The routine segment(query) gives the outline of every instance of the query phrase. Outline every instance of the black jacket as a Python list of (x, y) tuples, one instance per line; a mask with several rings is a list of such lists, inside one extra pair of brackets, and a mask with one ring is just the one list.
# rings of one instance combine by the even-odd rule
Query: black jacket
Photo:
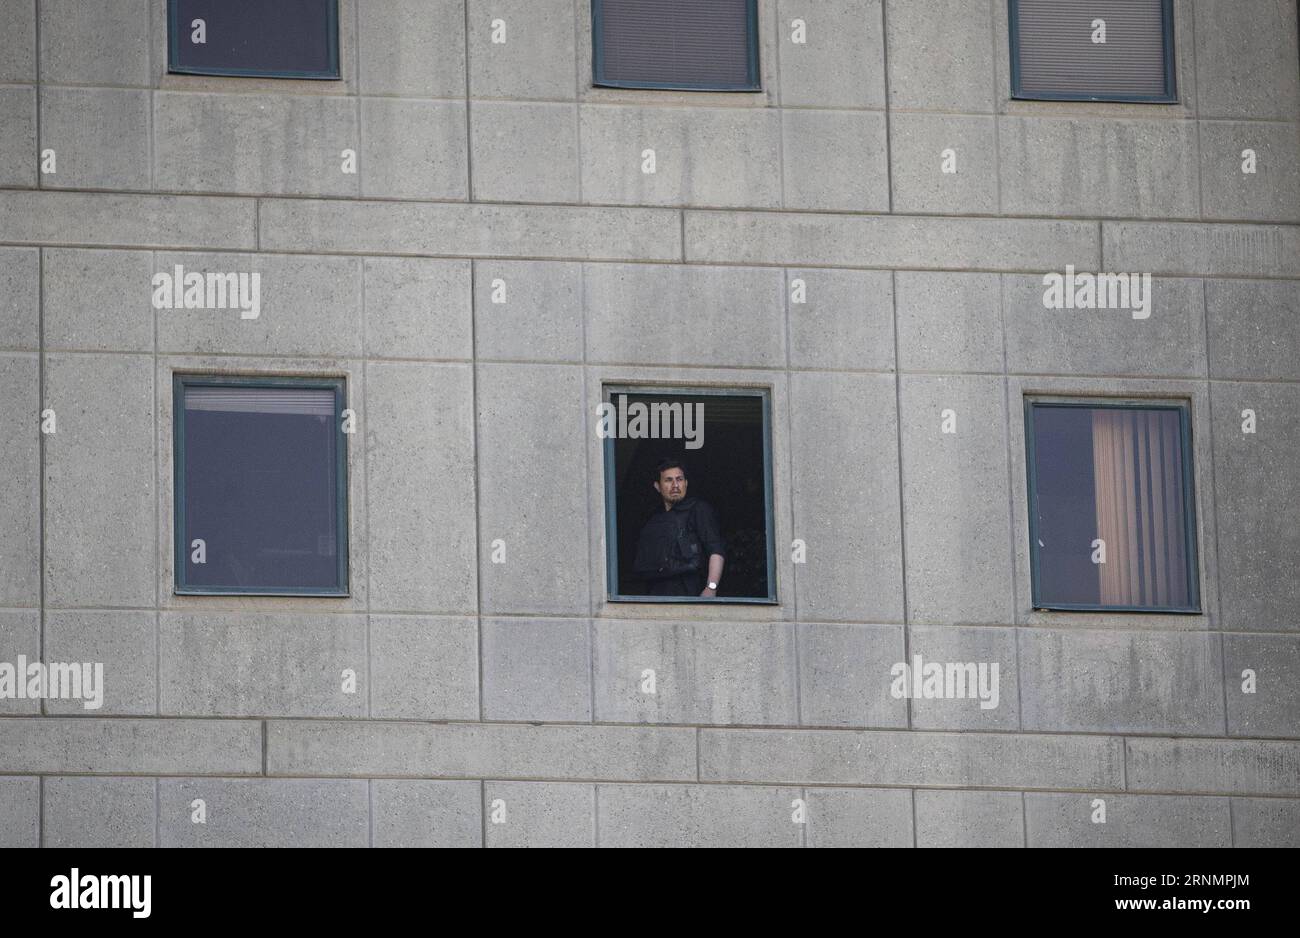
[(633, 574), (646, 580), (657, 580), (695, 572), (707, 571), (708, 557), (713, 554), (725, 555), (725, 543), (721, 535), (716, 514), (708, 503), (688, 496), (669, 510), (656, 510), (640, 533), (633, 569)]

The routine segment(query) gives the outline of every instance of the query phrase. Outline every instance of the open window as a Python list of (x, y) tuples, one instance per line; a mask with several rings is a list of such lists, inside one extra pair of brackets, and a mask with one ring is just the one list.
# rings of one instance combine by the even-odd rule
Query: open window
[(339, 79), (338, 0), (168, 0), (169, 71), (173, 73), (313, 79)]
[[(606, 546), (611, 601), (776, 603), (769, 394), (760, 389), (605, 387), (598, 430), (605, 441)], [(707, 595), (710, 576), (721, 569), (716, 588)]]
[(343, 379), (247, 378), (176, 375), (174, 381), (175, 589), (177, 593), (272, 594), (344, 596), (348, 593), (347, 494), (346, 447), (344, 429), (345, 388)]
[(1009, 0), (1012, 97), (1021, 99), (1169, 103), (1177, 102), (1172, 0)]
[(759, 91), (757, 0), (592, 0), (594, 85), (606, 87), (727, 91)]
[(1099, 400), (1026, 400), (1026, 423), (1033, 602), (1035, 609), (1196, 613), (1200, 611), (1189, 404)]

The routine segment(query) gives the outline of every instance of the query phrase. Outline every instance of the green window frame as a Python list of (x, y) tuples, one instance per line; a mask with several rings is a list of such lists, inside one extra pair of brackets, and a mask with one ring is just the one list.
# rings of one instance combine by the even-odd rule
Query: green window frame
[(1024, 88), (1022, 80), (1019, 0), (1008, 0), (1011, 94), (1011, 98), (1020, 100), (1137, 103), (1170, 104), (1178, 103), (1176, 54), (1173, 0), (1161, 0), (1163, 21), (1162, 38), (1164, 77), (1164, 91), (1159, 95), (1098, 94), (1084, 89), (1066, 92), (1051, 92), (1029, 91)]
[[(620, 593), (617, 493), (618, 487), (615, 462), (615, 437), (606, 437), (603, 441), (606, 562), (608, 602), (696, 604), (777, 605), (773, 485), (771, 395), (768, 388), (697, 387), (681, 385), (661, 386), (621, 384), (607, 384), (602, 387), (602, 400), (608, 404), (619, 394), (634, 395), (748, 397), (761, 399), (765, 530), (767, 595), (756, 597), (713, 597), (655, 596)], [(724, 568), (723, 582), (727, 576)]]
[(711, 91), (720, 92), (758, 92), (762, 90), (759, 68), (759, 38), (757, 0), (747, 0), (747, 27), (748, 73), (745, 82), (733, 84), (716, 84), (692, 82), (642, 82), (612, 79), (607, 76), (604, 50), (602, 44), (604, 7), (604, 0), (592, 0), (593, 84), (597, 87), (655, 90)]
[[(1024, 401), (1024, 414), (1032, 606), (1036, 610), (1060, 611), (1177, 614), (1202, 614), (1196, 522), (1196, 495), (1193, 464), (1194, 456), (1190, 402), (1185, 400), (1096, 398), (1045, 396), (1027, 396)], [(1050, 600), (1042, 595), (1039, 529), (1039, 506), (1034, 411), (1039, 408), (1068, 408), (1102, 410), (1172, 411), (1178, 413), (1182, 475), (1180, 480), (1183, 510), (1183, 547), (1186, 566), (1185, 573), (1190, 601), (1187, 606), (1073, 603)]]
[(181, 65), (181, 38), (187, 28), (180, 21), (180, 10), (178, 0), (167, 0), (168, 42), (168, 74), (239, 77), (252, 77), (315, 80), (341, 80), (339, 41), (339, 13), (338, 0), (326, 0), (325, 5), (329, 65), (323, 70), (267, 69), (246, 69), (233, 67)]
[[(258, 595), (344, 597), (349, 596), (349, 561), (347, 435), (343, 429), (343, 413), (347, 407), (346, 379), (338, 377), (235, 376), (202, 374), (173, 374), (173, 496), (174, 518), (174, 592), (179, 595)], [(189, 549), (187, 542), (185, 473), (186, 455), (185, 391), (190, 388), (248, 388), (318, 390), (331, 390), (334, 395), (335, 464), (333, 468), (335, 481), (336, 578), (332, 586), (321, 588), (271, 585), (254, 587), (195, 585), (187, 581)]]

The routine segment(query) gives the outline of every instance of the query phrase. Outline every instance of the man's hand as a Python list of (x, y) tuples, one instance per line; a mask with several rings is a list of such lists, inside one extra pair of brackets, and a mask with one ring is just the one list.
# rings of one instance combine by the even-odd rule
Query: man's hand
[(716, 597), (716, 590), (714, 589), (705, 588), (700, 595), (702, 597)]

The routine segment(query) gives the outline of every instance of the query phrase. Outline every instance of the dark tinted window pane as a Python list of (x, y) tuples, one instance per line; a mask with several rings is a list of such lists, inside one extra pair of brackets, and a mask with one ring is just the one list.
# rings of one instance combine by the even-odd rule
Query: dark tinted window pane
[[(171, 70), (204, 74), (232, 73), (292, 77), (339, 77), (337, 45), (337, 0), (171, 0)], [(204, 42), (195, 42), (195, 20), (203, 20)]]
[[(711, 395), (690, 393), (631, 394), (615, 391), (610, 396), (620, 423), (627, 422), (613, 440), (614, 497), (616, 498), (618, 595), (680, 595), (684, 599), (697, 598), (706, 581), (708, 555), (715, 550), (726, 558), (718, 597), (768, 599), (770, 545), (766, 534), (769, 481), (766, 477), (763, 398), (756, 395)], [(692, 508), (701, 513), (680, 520), (665, 508), (663, 497), (654, 488), (655, 468), (664, 457), (682, 459), (686, 464), (685, 498), (677, 510)], [(678, 523), (687, 531), (684, 550), (666, 540)], [(678, 423), (673, 411), (660, 409), (660, 418), (637, 424), (637, 415), (656, 414), (652, 408), (670, 405), (682, 416)], [(652, 426), (662, 431), (655, 438), (646, 435)], [(664, 566), (665, 555), (671, 558), (672, 568)], [(671, 427), (679, 427), (683, 431), (674, 437)], [(715, 519), (716, 531), (708, 529)]]
[[(184, 557), (185, 586), (196, 588), (341, 590), (337, 502), (339, 494), (336, 395), (330, 389), (201, 386), (184, 388), (183, 464)], [(193, 563), (191, 546), (197, 538), (205, 543), (206, 563)]]
[(1131, 608), (1190, 608), (1196, 605), (1194, 559), (1188, 551), (1181, 410), (1173, 408), (1134, 408), (1036, 405), (1031, 407), (1036, 505), (1034, 554), (1038, 606), (1089, 605)]
[[(1029, 98), (1038, 95), (1113, 98), (1164, 98), (1173, 92), (1167, 85), (1164, 48), (1165, 12), (1163, 0), (1087, 0), (1083, 2), (1063, 2), (1059, 0), (1015, 0), (1018, 14), (1019, 82), (1018, 94)], [(1103, 36), (1094, 22), (1104, 21), (1104, 42), (1093, 41)]]
[(753, 0), (596, 0), (597, 84), (728, 89), (756, 87), (756, 64), (751, 60), (750, 21)]

